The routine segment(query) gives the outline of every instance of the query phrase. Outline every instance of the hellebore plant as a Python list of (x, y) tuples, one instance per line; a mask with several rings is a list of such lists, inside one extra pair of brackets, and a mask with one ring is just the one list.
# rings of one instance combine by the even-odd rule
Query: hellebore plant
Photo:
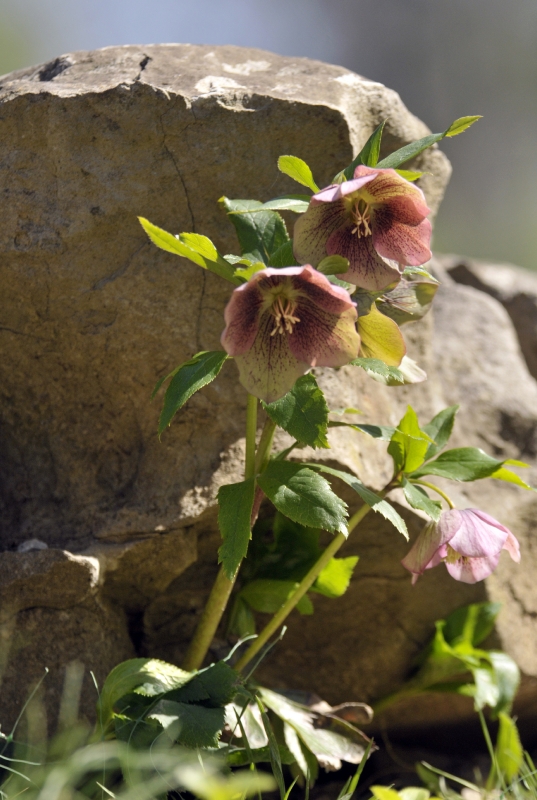
[[(459, 119), (442, 134), (433, 134), (379, 160), (383, 123), (376, 129), (355, 160), (320, 191), (308, 166), (297, 157), (281, 156), (278, 168), (312, 191), (314, 196), (286, 195), (267, 202), (222, 198), (220, 202), (236, 230), (241, 255), (222, 255), (207, 237), (192, 233), (173, 235), (140, 218), (143, 228), (156, 245), (218, 275), (232, 285), (221, 341), (223, 350), (198, 353), (159, 382), (155, 392), (168, 380), (159, 426), (159, 436), (190, 397), (216, 378), (227, 361), (234, 360), (247, 395), (244, 479), (219, 488), (220, 569), (181, 668), (150, 659), (136, 659), (118, 666), (105, 683), (99, 703), (102, 736), (135, 737), (147, 745), (163, 734), (190, 747), (218, 748), (232, 766), (270, 759), (277, 780), (283, 763), (295, 763), (295, 768), (311, 781), (318, 764), (358, 763), (373, 746), (356, 726), (357, 709), (301, 704), (284, 695), (254, 685), (249, 678), (256, 663), (279, 637), (291, 612), (312, 613), (315, 593), (336, 599), (347, 590), (358, 558), (336, 558), (338, 551), (370, 511), (381, 514), (408, 540), (406, 523), (387, 498), (394, 489), (402, 489), (409, 505), (431, 520), (402, 563), (415, 577), (444, 560), (452, 577), (467, 582), (483, 579), (496, 567), (502, 547), (518, 560), (517, 540), (505, 527), (477, 509), (456, 510), (443, 490), (424, 478), (436, 475), (462, 482), (489, 477), (531, 488), (507, 466), (520, 462), (500, 461), (471, 446), (446, 450), (458, 407), (445, 408), (423, 427), (410, 406), (397, 427), (356, 423), (353, 409), (330, 409), (312, 369), (318, 367), (362, 369), (372, 378), (387, 385), (421, 382), (427, 375), (407, 357), (400, 325), (420, 319), (430, 308), (438, 283), (423, 265), (430, 258), (430, 213), (421, 190), (413, 183), (421, 174), (398, 168), (444, 137), (459, 134), (478, 118)], [(394, 473), (382, 491), (374, 493), (355, 474), (295, 459), (297, 447), (329, 448), (329, 433), (333, 427), (345, 427), (351, 435), (368, 435), (388, 443)], [(202, 669), (217, 632), (236, 645), (228, 659)], [(329, 483), (334, 477), (354, 490), (359, 507), (352, 515)], [(273, 454), (273, 438), (278, 427), (291, 437), (287, 449)], [(299, 213), (292, 240), (279, 211)], [(273, 732), (266, 709), (280, 718), (279, 740)], [(257, 613), (273, 614), (256, 636)], [(320, 545), (321, 530), (334, 534), (326, 547)], [(256, 523), (262, 502), (274, 508)], [(265, 419), (259, 436), (257, 423), (259, 410)]]
[(339, 255), (349, 259), (349, 269), (339, 277), (361, 288), (371, 291), (380, 291), (399, 279), (405, 266), (420, 266), (430, 260), (431, 224), (426, 218), (430, 211), (426, 204), (423, 192), (392, 169), (374, 169), (361, 165), (356, 167), (353, 179), (327, 187), (313, 196), (306, 212), (298, 220), (295, 226), (294, 253), (299, 263), (310, 263), (316, 267), (326, 256)]
[(413, 573), (413, 584), (423, 572), (444, 562), (450, 575), (460, 581), (467, 583), (475, 583), (489, 576), (498, 566), (501, 551), (505, 548), (515, 563), (520, 561), (520, 551), (517, 539), (506, 527), (484, 512), (477, 509), (469, 509), (459, 510), (454, 508), (441, 513), (438, 523), (431, 522), (424, 529), (403, 561), (403, 566)]

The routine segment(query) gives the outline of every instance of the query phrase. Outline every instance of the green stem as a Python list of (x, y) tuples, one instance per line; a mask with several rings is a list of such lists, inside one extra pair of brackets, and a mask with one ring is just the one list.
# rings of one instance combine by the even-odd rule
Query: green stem
[[(300, 600), (311, 587), (321, 572), (345, 542), (348, 537), (341, 533), (335, 537), (286, 602), (273, 617), (260, 634), (253, 642), (234, 667), (235, 671), (241, 671), (263, 647), (282, 624)], [(371, 509), (365, 503), (352, 517), (349, 521), (348, 528), (349, 534), (363, 519)]]
[(257, 450), (255, 461), (255, 473), (256, 475), (262, 472), (265, 468), (269, 460), (276, 428), (276, 424), (267, 416), (264, 425)]
[(454, 509), (455, 506), (447, 494), (443, 492), (440, 488), (433, 484), (429, 482), (420, 480), (413, 480), (412, 483), (426, 487), (430, 489), (435, 492), (445, 500), (448, 505), (450, 509)]
[[(229, 579), (221, 566), (197, 627), (186, 654), (182, 667), (189, 672), (200, 668), (205, 658), (225, 610), (239, 570), (237, 570), (233, 579)], [(257, 415), (258, 399), (248, 393), (247, 402), (246, 426), (245, 467), (245, 480), (255, 476)]]

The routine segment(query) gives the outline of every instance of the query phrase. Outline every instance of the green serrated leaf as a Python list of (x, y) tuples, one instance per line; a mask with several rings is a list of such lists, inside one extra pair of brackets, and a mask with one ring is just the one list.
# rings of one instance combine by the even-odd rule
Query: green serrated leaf
[(155, 659), (139, 658), (125, 661), (121, 663), (112, 670), (107, 677), (101, 691), (98, 703), (98, 716), (104, 728), (112, 717), (116, 703), (124, 696), (136, 689), (147, 696), (154, 696), (184, 685), (193, 678), (193, 673), (187, 672), (165, 662)]
[(261, 210), (262, 203), (253, 200), (229, 199), (223, 196), (218, 202), (223, 206), (235, 228), (241, 249), (241, 254), (253, 261), (261, 261), (268, 266), (271, 256), (283, 245), (290, 240), (282, 217), (275, 211)]
[(158, 431), (159, 437), (171, 422), (176, 413), (190, 398), (195, 393), (213, 381), (219, 373), (224, 363), (230, 357), (223, 351), (202, 351), (170, 373), (172, 377), (165, 394), (163, 407), (159, 420)]
[(412, 277), (416, 275), (424, 278), (434, 283), (440, 283), (425, 267), (420, 267), (406, 266), (402, 274), (402, 277), (406, 277), (412, 279)]
[[(246, 584), (241, 590), (240, 594), (241, 598), (247, 602), (253, 610), (263, 613), (274, 614), (283, 606), (290, 596), (297, 588), (299, 584), (296, 582), (287, 580), (265, 579), (259, 579)], [(311, 615), (314, 609), (310, 599), (305, 595), (299, 602), (296, 607), (299, 612), (304, 615)]]
[(437, 475), (459, 481), (472, 481), (492, 476), (504, 463), (486, 454), (483, 450), (471, 447), (462, 447), (443, 452), (434, 460), (424, 465), (413, 473), (412, 477), (416, 478), (428, 475)]
[(373, 167), (377, 165), (379, 157), (382, 136), (384, 129), (387, 120), (383, 120), (371, 135), (360, 152), (348, 167), (347, 167), (335, 177), (334, 182), (341, 182), (337, 179), (341, 176), (346, 180), (350, 180), (354, 177), (354, 172), (357, 166), (362, 165)]
[(289, 240), (279, 247), (271, 256), (269, 262), (269, 266), (277, 268), (282, 268), (290, 266), (297, 266), (297, 261), (294, 255), (293, 248), (293, 241)]
[(517, 474), (512, 471), (505, 468), (506, 467), (502, 467), (491, 474), (491, 478), (511, 483), (525, 489), (529, 490), (536, 491), (534, 487), (531, 486), (524, 481)]
[(231, 581), (234, 577), (242, 560), (246, 555), (251, 534), (251, 517), (255, 491), (255, 478), (250, 478), (242, 482), (220, 486), (218, 493), (218, 503), (219, 507), (218, 522), (223, 541), (218, 553), (219, 562), (223, 565), (224, 572)]
[(417, 171), (396, 169), (397, 174), (410, 182), (416, 181), (426, 173)]
[(406, 500), (414, 508), (420, 510), (426, 513), (433, 521), (438, 522), (442, 511), (441, 504), (436, 501), (430, 499), (424, 490), (420, 487), (412, 484), (403, 477), (402, 485)]
[(458, 135), (466, 130), (473, 124), (478, 120), (482, 118), (481, 114), (476, 116), (468, 116), (460, 118), (454, 121), (445, 133), (445, 137), (452, 137)]
[(401, 148), (379, 162), (376, 167), (383, 168), (397, 168), (444, 138), (457, 135), (465, 130), (481, 117), (476, 116), (461, 118), (452, 123), (444, 132), (426, 136)]
[(342, 558), (332, 558), (321, 572), (312, 587), (312, 590), (331, 598), (336, 598), (341, 596), (348, 590), (354, 569), (359, 560), (357, 556)]
[(425, 455), (425, 460), (428, 460), (437, 454), (447, 443), (451, 435), (456, 415), (459, 409), (458, 404), (444, 409), (437, 414), (428, 424), (424, 426), (423, 431), (428, 434), (433, 441), (430, 443)]
[(194, 748), (216, 747), (220, 735), (225, 723), (225, 708), (209, 708), (193, 704), (183, 703), (162, 699), (157, 704), (148, 717), (157, 721), (163, 728), (171, 739), (187, 747)]
[(311, 197), (307, 195), (288, 194), (271, 200), (262, 204), (261, 210), (290, 211), (297, 213), (303, 213), (308, 209)]
[(193, 679), (181, 688), (167, 693), (164, 699), (170, 699), (178, 702), (191, 703), (203, 702), (204, 706), (220, 707), (229, 703), (236, 694), (240, 679), (238, 675), (226, 661), (219, 661), (206, 668), (195, 673)]
[(299, 441), (316, 448), (328, 448), (329, 446), (326, 436), (327, 432), (329, 410), (323, 393), (313, 375), (307, 374), (298, 379), (292, 389), (280, 399), (270, 404), (262, 403), (263, 407), (271, 419), (279, 426)]
[(409, 405), (405, 414), (391, 439), (387, 452), (392, 456), (394, 463), (394, 472), (414, 473), (423, 462), (431, 440), (427, 433), (421, 430), (416, 413)]
[(365, 486), (359, 479), (352, 475), (335, 469), (330, 468), (322, 464), (309, 464), (308, 466), (334, 476), (342, 480), (350, 486), (362, 499), (371, 508), (393, 524), (400, 533), (408, 540), (409, 537), (406, 524), (403, 519), (391, 504), (381, 498), (371, 490)]
[(331, 421), (327, 424), (331, 427), (348, 427), (360, 432), (365, 433), (372, 437), (385, 441), (390, 441), (396, 429), (391, 426), (385, 426), (366, 424), (350, 423), (335, 421)]
[(402, 384), (404, 383), (404, 377), (396, 367), (391, 367), (389, 366), (379, 359), (373, 358), (366, 358), (360, 357), (350, 362), (351, 365), (357, 366), (363, 369), (373, 378), (380, 378), (384, 381), (392, 379)]
[(287, 175), (300, 184), (309, 187), (314, 194), (319, 192), (319, 188), (315, 182), (310, 167), (303, 160), (297, 157), (285, 155), (278, 158), (278, 169), (283, 173)]
[(346, 505), (332, 490), (328, 482), (313, 470), (302, 465), (283, 461), (270, 461), (266, 469), (258, 478), (258, 484), (277, 509), (292, 520), (308, 527), (324, 529), (333, 532), (347, 533), (346, 522)]
[(199, 266), (216, 274), (237, 286), (239, 281), (233, 276), (234, 270), (218, 253), (211, 241), (206, 237), (195, 234), (181, 234), (179, 238), (156, 226), (143, 217), (139, 217), (140, 224), (152, 242), (161, 249), (174, 254), (188, 259)]

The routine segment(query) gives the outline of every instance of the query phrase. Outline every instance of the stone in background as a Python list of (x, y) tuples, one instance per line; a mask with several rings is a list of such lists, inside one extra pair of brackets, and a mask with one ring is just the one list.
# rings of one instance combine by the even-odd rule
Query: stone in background
[[(15, 574), (27, 596), (39, 585), (31, 604), (14, 606), (5, 613), (2, 631), (13, 648), (4, 660), (0, 718), (6, 731), (46, 665), (52, 668), (46, 683), (52, 727), (65, 665), (75, 657), (86, 665), (83, 712), (93, 715), (94, 692), (88, 674), (92, 668), (101, 680), (112, 665), (136, 652), (180, 660), (216, 571), (216, 491), (221, 483), (240, 479), (245, 397), (230, 363), (215, 382), (193, 398), (159, 442), (156, 435), (159, 401), (148, 401), (157, 379), (201, 349), (218, 349), (229, 287), (217, 277), (150, 245), (135, 218), (139, 214), (174, 232), (190, 230), (209, 235), (223, 252), (237, 252), (231, 227), (215, 202), (222, 195), (266, 199), (297, 188), (275, 168), (278, 155), (289, 153), (306, 159), (321, 185), (350, 160), (381, 120), (388, 117), (385, 153), (429, 132), (389, 89), (334, 66), (242, 48), (162, 45), (78, 53), (0, 78), (0, 183), (6, 202), (0, 226), (1, 348), (0, 419), (3, 441), (1, 468), (2, 545), (6, 567), (0, 582), (9, 597)], [(288, 634), (261, 674), (274, 685), (313, 689), (330, 701), (371, 700), (397, 687), (436, 620), (461, 604), (489, 597), (506, 601), (497, 630), (498, 642), (520, 661), (530, 686), (537, 673), (533, 572), (537, 558), (532, 548), (533, 500), (509, 486), (461, 486), (456, 499), (468, 505), (479, 504), (515, 529), (523, 544), (522, 566), (505, 563), (488, 582), (470, 588), (449, 579), (442, 567), (424, 576), (413, 589), (399, 561), (408, 545), (374, 513), (346, 548), (361, 557), (350, 592), (338, 602), (316, 598), (316, 619), (291, 619)], [(527, 371), (509, 318), (496, 300), (470, 288), (454, 285), (447, 274), (434, 317), (404, 328), (411, 354), (430, 374), (424, 385), (386, 389), (352, 368), (317, 373), (332, 407), (359, 406), (366, 421), (395, 424), (410, 401), (426, 420), (448, 403), (462, 402), (456, 443), (478, 444), (492, 453), (534, 459), (537, 385)], [(385, 443), (334, 430), (332, 450), (309, 454), (350, 470), (379, 488), (390, 475)], [(472, 705), (466, 699), (456, 706), (450, 703), (418, 701), (387, 719), (393, 730), (469, 719)], [(426, 174), (420, 182), (434, 211), (438, 208), (451, 168), (436, 147), (415, 162)], [(69, 601), (57, 564), (91, 574)], [(12, 552), (32, 538), (45, 543), (50, 550)], [(410, 529), (415, 536), (422, 521), (407, 509)]]

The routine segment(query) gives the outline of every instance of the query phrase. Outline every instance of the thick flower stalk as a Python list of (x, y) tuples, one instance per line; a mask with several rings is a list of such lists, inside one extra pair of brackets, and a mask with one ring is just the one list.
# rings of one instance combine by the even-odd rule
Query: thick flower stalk
[(307, 265), (280, 269), (268, 268), (255, 273), (248, 282), (235, 289), (225, 311), (226, 326), (221, 339), (224, 350), (237, 361), (241, 382), (249, 393), (267, 402), (279, 399), (291, 389), (298, 378), (316, 366), (341, 367), (357, 357), (360, 347), (360, 337), (356, 330), (357, 313), (355, 304), (346, 290), (331, 284), (325, 276)]
[(377, 169), (358, 165), (352, 180), (329, 186), (313, 196), (308, 209), (294, 224), (294, 253), (299, 263), (308, 263), (316, 266), (329, 255), (339, 255), (349, 259), (349, 270), (338, 277), (369, 291), (380, 291), (399, 279), (405, 266), (419, 266), (430, 259), (431, 223), (426, 218), (430, 211), (421, 190), (397, 174), (394, 169)]
[(438, 523), (429, 523), (418, 537), (411, 550), (402, 561), (403, 566), (413, 574), (413, 584), (423, 572), (444, 562), (450, 575), (461, 582), (473, 584), (489, 576), (498, 566), (501, 551), (505, 548), (514, 561), (520, 562), (519, 543), (511, 531), (489, 515), (478, 509), (452, 509), (443, 512)]

